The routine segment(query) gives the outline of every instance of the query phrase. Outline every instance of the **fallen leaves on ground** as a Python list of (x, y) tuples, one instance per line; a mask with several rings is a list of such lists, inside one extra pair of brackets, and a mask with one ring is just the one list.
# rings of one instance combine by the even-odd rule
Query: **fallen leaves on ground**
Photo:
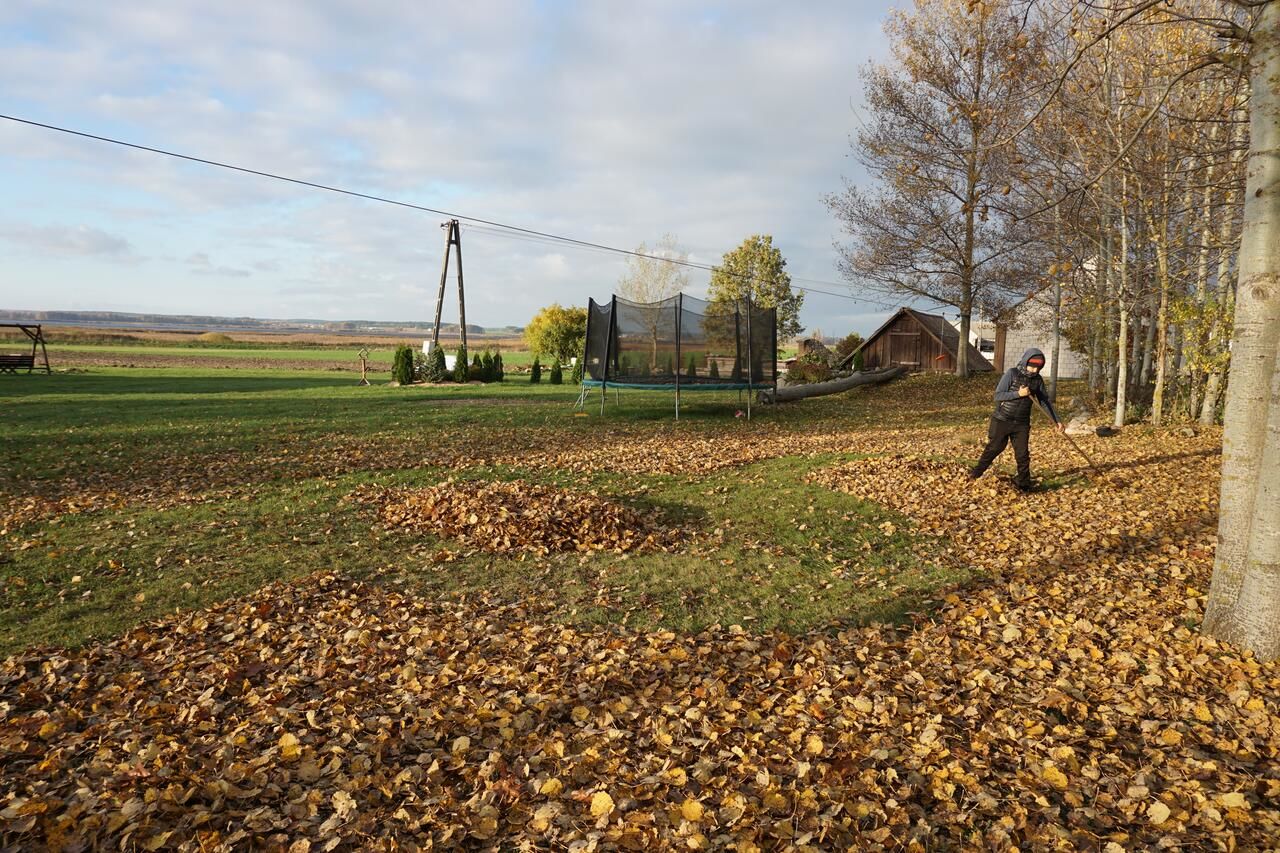
[(406, 848), (594, 845), (602, 849), (822, 849), (967, 845), (971, 847), (1259, 847), (1280, 829), (1280, 770), (1277, 765), (1279, 672), (1182, 627), (1163, 624), (1157, 583), (1084, 614), (1054, 609), (1075, 600), (1067, 577), (991, 589), (905, 634), (875, 627), (800, 637), (717, 628), (692, 636), (567, 628), (548, 623), (538, 606), (489, 602), (435, 603), (329, 576), (269, 588), (226, 605), (141, 627), (121, 639), (72, 655), (31, 651), (0, 666), (0, 743), (6, 757), (0, 784), (0, 829), (5, 843), (21, 846), (120, 844), (194, 850), (365, 844), (387, 838)]
[(359, 502), (377, 505), (380, 518), (387, 527), (419, 531), (460, 540), (464, 544), (491, 553), (522, 552), (540, 554), (563, 552), (609, 551), (619, 553), (637, 551), (670, 550), (679, 539), (678, 532), (665, 528), (630, 508), (592, 493), (582, 493), (522, 482), (449, 481), (423, 489), (366, 487), (352, 495)]

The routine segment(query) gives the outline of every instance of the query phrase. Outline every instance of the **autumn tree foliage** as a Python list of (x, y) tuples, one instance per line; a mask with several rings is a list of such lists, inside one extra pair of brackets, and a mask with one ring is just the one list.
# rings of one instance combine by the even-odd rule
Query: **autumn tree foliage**
[(687, 268), (682, 264), (688, 260), (688, 253), (680, 247), (674, 235), (666, 234), (652, 248), (642, 242), (632, 255), (628, 257), (626, 270), (618, 282), (618, 295), (632, 302), (654, 306), (641, 314), (650, 339), (650, 370), (657, 366), (660, 333), (664, 326), (663, 307), (655, 305), (678, 294), (689, 285)]
[(587, 313), (585, 308), (575, 307), (563, 307), (556, 303), (540, 310), (525, 328), (524, 335), (527, 345), (535, 354), (562, 364), (582, 354), (585, 339)]
[(708, 312), (715, 317), (717, 305), (724, 305), (749, 296), (754, 304), (766, 308), (777, 308), (777, 335), (779, 342), (790, 340), (799, 334), (803, 327), (799, 320), (799, 313), (804, 301), (804, 292), (792, 290), (790, 275), (786, 271), (786, 260), (775, 246), (771, 235), (751, 235), (738, 247), (726, 253), (721, 262), (712, 273), (708, 293), (711, 304)]
[[(960, 313), (960, 339), (967, 339), (971, 318), (980, 307), (995, 308), (1035, 279), (1043, 267), (1044, 243), (1034, 221), (1019, 219), (1006, 201), (1015, 177), (1020, 141), (1015, 130), (1024, 122), (1039, 81), (1044, 34), (1035, 17), (1020, 15), (1013, 2), (970, 3), (959, 0), (921, 0), (913, 13), (892, 12), (885, 29), (894, 53), (891, 63), (869, 65), (863, 74), (869, 118), (853, 142), (854, 155), (872, 177), (874, 184), (862, 187), (847, 181), (844, 190), (825, 199), (851, 240), (840, 247), (839, 269), (851, 283), (898, 298), (917, 297), (950, 306)], [(964, 377), (970, 371), (965, 347), (957, 352), (956, 373)]]
[(628, 256), (625, 271), (618, 281), (617, 294), (634, 302), (645, 303), (658, 302), (675, 295), (689, 286), (687, 267), (681, 265), (688, 260), (688, 252), (682, 248), (674, 235), (665, 234), (652, 247), (642, 242), (637, 247), (633, 255)]
[[(1280, 0), (1110, 0), (1091, 4), (1051, 0), (929, 2), (889, 23), (896, 65), (867, 72), (872, 121), (859, 138), (879, 190), (850, 189), (829, 201), (854, 238), (843, 259), (848, 277), (958, 307), (963, 317), (984, 303), (975, 294), (979, 225), (987, 224), (1007, 242), (993, 265), (1025, 270), (1023, 277), (993, 275), (988, 291), (1054, 287), (1055, 329), (1085, 356), (1094, 403), (1113, 407), (1116, 426), (1144, 416), (1157, 428), (1182, 418), (1212, 424), (1221, 408), (1225, 426), (1219, 545), (1204, 630), (1272, 658), (1280, 656), (1280, 503), (1273, 492), (1280, 468), (1280, 178)], [(934, 177), (948, 169), (961, 178), (947, 185)], [(894, 143), (910, 152), (895, 158)]]

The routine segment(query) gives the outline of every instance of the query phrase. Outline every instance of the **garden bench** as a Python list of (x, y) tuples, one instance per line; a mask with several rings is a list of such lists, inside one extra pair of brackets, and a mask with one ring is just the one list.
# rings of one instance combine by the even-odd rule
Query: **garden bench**
[(33, 354), (0, 354), (0, 373), (8, 373), (15, 374), (20, 370), (33, 371), (35, 364), (35, 358)]

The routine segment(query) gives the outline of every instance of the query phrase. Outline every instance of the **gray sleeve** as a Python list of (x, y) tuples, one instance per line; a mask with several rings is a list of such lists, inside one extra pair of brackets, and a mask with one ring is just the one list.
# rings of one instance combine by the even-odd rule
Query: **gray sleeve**
[(1052, 403), (1048, 395), (1045, 391), (1042, 382), (1035, 393), (1037, 398), (1046, 408), (1055, 424), (1061, 422)]
[(996, 402), (1015, 400), (1019, 398), (1017, 390), (1013, 385), (1014, 370), (1011, 369), (1005, 372), (997, 386), (995, 391), (994, 398)]

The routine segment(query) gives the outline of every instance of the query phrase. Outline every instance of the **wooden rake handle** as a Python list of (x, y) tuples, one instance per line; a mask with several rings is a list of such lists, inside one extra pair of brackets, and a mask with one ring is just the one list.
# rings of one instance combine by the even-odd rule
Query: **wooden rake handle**
[[(1099, 473), (1099, 469), (1081, 447), (1075, 442), (1073, 438), (1062, 431), (1054, 430), (1063, 437), (1086, 462), (1095, 473)], [(1041, 411), (1052, 421), (1054, 420), (1045, 406), (1037, 398), (1036, 402)]]

